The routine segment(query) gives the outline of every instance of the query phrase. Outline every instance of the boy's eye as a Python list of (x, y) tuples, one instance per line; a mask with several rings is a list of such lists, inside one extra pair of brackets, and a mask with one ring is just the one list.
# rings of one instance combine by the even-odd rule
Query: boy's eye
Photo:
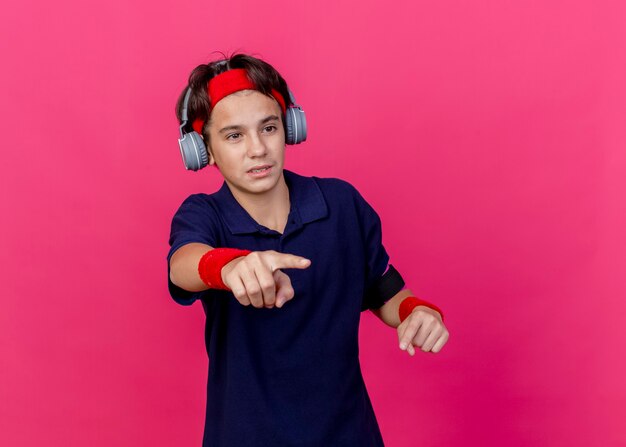
[(278, 128), (274, 125), (269, 125), (264, 127), (264, 131), (268, 133), (271, 132), (275, 131)]
[(226, 139), (229, 140), (233, 141), (238, 139), (241, 137), (241, 133), (231, 133), (226, 136)]

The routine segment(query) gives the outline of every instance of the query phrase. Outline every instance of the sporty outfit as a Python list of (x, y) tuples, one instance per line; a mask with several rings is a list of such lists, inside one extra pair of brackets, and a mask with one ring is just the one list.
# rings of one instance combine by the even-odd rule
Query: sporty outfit
[[(358, 353), (358, 329), (361, 310), (380, 308), (385, 302), (370, 290), (386, 270), (389, 258), (382, 244), (381, 222), (377, 214), (352, 185), (339, 179), (306, 177), (284, 170), (291, 206), (287, 224), (283, 234), (260, 225), (236, 201), (225, 182), (214, 194), (193, 194), (184, 201), (173, 218), (169, 243), (171, 247), (167, 257), (169, 290), (174, 300), (186, 306), (200, 299), (206, 314), (205, 338), (209, 361), (206, 419), (203, 445), (212, 447), (325, 446), (367, 447), (382, 446), (383, 441), (361, 373)], [(273, 250), (302, 256), (312, 260), (308, 269), (287, 269), (296, 296), (281, 308), (259, 308), (241, 305), (230, 292), (212, 289), (201, 292), (188, 292), (169, 282), (169, 259), (178, 248), (194, 241), (215, 247), (239, 248), (255, 251)]]

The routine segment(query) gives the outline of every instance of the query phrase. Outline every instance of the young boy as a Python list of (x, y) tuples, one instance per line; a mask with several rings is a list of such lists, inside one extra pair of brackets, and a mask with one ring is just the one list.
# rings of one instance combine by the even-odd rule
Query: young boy
[(383, 446), (383, 442), (361, 373), (358, 355), (358, 329), (361, 310), (369, 310), (398, 332), (400, 348), (414, 356), (415, 346), (426, 352), (439, 352), (449, 338), (438, 307), (413, 297), (392, 265), (382, 243), (381, 224), (378, 215), (348, 182), (330, 178), (304, 177), (283, 169), (286, 141), (292, 145), (306, 138), (305, 121), (281, 75), (266, 62), (239, 53), (227, 59), (196, 67), (176, 106), (181, 126), (181, 149), (186, 166), (195, 170), (207, 164), (216, 166), (225, 179), (222, 187), (212, 194), (192, 194), (181, 204), (172, 221), (168, 261), (169, 291), (177, 302), (187, 305), (200, 298), (206, 314), (205, 339), (210, 362), (204, 439), (203, 446), (355, 446)]

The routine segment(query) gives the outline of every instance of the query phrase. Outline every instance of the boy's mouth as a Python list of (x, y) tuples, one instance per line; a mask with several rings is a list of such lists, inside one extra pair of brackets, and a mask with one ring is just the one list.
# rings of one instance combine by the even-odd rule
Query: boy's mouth
[(263, 166), (258, 166), (251, 169), (247, 171), (248, 173), (257, 174), (265, 172), (271, 168), (271, 166), (269, 165), (261, 165)]
[(260, 165), (248, 170), (248, 174), (252, 176), (252, 177), (259, 178), (264, 177), (268, 175), (272, 172), (272, 166), (270, 165)]

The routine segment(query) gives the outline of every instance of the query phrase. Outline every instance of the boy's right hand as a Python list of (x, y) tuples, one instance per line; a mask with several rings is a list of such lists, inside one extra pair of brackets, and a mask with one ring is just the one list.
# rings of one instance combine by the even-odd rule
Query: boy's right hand
[(244, 306), (252, 305), (257, 308), (265, 307), (270, 308), (275, 306), (280, 308), (286, 302), (294, 297), (294, 291), (289, 277), (279, 269), (293, 268), (304, 269), (310, 267), (311, 261), (299, 256), (269, 250), (252, 252), (246, 256), (237, 258), (225, 265), (221, 270), (222, 280), (231, 290), (237, 300)]

